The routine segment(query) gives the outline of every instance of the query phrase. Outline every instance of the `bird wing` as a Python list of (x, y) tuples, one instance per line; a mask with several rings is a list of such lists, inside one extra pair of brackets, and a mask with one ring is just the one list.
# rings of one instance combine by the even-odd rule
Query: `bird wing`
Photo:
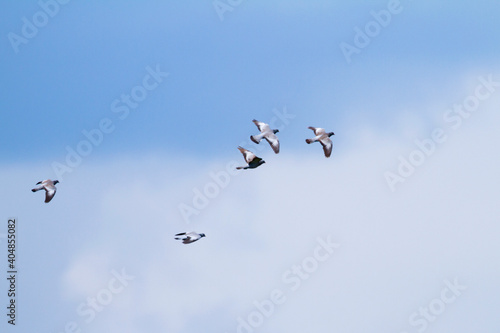
[(259, 131), (263, 133), (269, 131), (270, 131), (270, 129), (269, 125), (263, 122), (260, 122), (254, 119), (253, 121), (259, 130)]
[(188, 244), (192, 242), (193, 241), (190, 236), (185, 236), (187, 237), (183, 238), (183, 242), (184, 244)]
[(42, 186), (38, 186), (40, 187), (36, 187), (31, 190), (33, 192), (34, 192), (44, 189), (44, 187)]
[(256, 155), (248, 150), (245, 149), (241, 147), (238, 147), (238, 148), (243, 155), (246, 162), (249, 163), (253, 161), (256, 157)]
[(195, 232), (188, 232), (183, 240), (184, 245), (185, 244), (188, 244), (196, 241), (202, 237), (197, 233)]
[(54, 196), (56, 192), (56, 189), (53, 185), (53, 187), (49, 189), (45, 188), (46, 190), (45, 203), (47, 203), (51, 201)]
[(323, 147), (325, 157), (330, 157), (332, 151), (333, 145), (333, 144), (330, 138), (326, 136), (326, 137), (321, 138), (319, 141)]
[(320, 135), (325, 133), (325, 129), (323, 128), (307, 127), (312, 130), (313, 130), (316, 136)]
[(245, 157), (245, 152), (249, 151), (245, 149), (240, 146), (239, 145), (238, 149)]
[(279, 153), (280, 145), (278, 138), (273, 132), (269, 132), (265, 137), (265, 138), (271, 146), (274, 152), (277, 154)]
[(318, 131), (322, 130), (320, 129), (322, 128), (317, 128), (310, 126), (307, 128), (310, 129), (316, 134), (314, 135), (318, 135)]

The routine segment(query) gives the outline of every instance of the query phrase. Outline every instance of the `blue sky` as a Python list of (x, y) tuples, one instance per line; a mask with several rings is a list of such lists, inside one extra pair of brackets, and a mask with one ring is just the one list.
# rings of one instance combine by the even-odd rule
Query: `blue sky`
[[(126, 145), (130, 149), (180, 149), (168, 143), (183, 135), (185, 125), (195, 132), (204, 130), (204, 125), (217, 120), (229, 133), (213, 128), (211, 132), (218, 141), (229, 135), (236, 137), (239, 131), (225, 124), (243, 124), (250, 117), (264, 116), (269, 109), (286, 105), (303, 114), (313, 113), (316, 109), (332, 114), (336, 122), (349, 122), (348, 110), (354, 108), (371, 122), (390, 123), (392, 116), (410, 103), (435, 100), (441, 93), (454, 91), (468, 68), (488, 70), (495, 67), (499, 44), (494, 17), (486, 2), (466, 9), (467, 15), (463, 14), (463, 5), (437, 5), (431, 9), (429, 3), (401, 2), (402, 12), (394, 16), (389, 27), (383, 30), (348, 66), (338, 45), (343, 41), (352, 43), (355, 25), (362, 27), (371, 20), (370, 11), (384, 9), (386, 2), (344, 5), (331, 1), (296, 2), (245, 3), (226, 13), (222, 23), (210, 3), (203, 6), (193, 3), (182, 5), (152, 3), (67, 3), (26, 45), (21, 44), (16, 55), (7, 38), (3, 39), (2, 70), (5, 95), (3, 116), (8, 119), (2, 132), (15, 145), (3, 155), (13, 160), (45, 155), (49, 150), (54, 159), (64, 153), (64, 144), (78, 143), (82, 129), (94, 127), (101, 118), (109, 116), (112, 101), (138, 84), (145, 74), (145, 67), (158, 65), (171, 76), (141, 104), (139, 108), (96, 153), (114, 154)], [(38, 4), (26, 2), (22, 5), (16, 4), (2, 24), (4, 32), (20, 33), (22, 26), (21, 16), (31, 17), (39, 8)], [(182, 144), (182, 150), (195, 153), (201, 146), (195, 135)], [(58, 132), (42, 140), (33, 140), (39, 128), (56, 127)], [(227, 149), (214, 144), (212, 149), (222, 155)], [(148, 127), (148, 136), (142, 135), (141, 127)], [(15, 154), (22, 147), (23, 154)], [(387, 105), (388, 96), (393, 103)]]
[[(498, 332), (498, 287), (498, 195), (497, 121), (500, 101), (497, 87), (454, 129), (444, 115), (456, 105), (464, 105), (488, 77), (500, 82), (500, 41), (496, 0), (467, 3), (400, 0), (398, 13), (348, 62), (340, 46), (343, 42), (355, 46), (356, 27), (364, 30), (374, 19), (372, 12), (388, 11), (389, 1), (242, 1), (220, 19), (212, 1), (163, 2), (159, 1), (70, 1), (64, 5), (31, 37), (23, 36), (24, 17), (30, 22), (43, 10), (37, 1), (5, 2), (0, 27), (0, 88), (3, 92), (0, 102), (0, 171), (11, 192), (4, 194), (1, 206), (2, 219), (19, 218), (19, 258), (21, 269), (18, 328), (24, 331), (63, 332), (66, 323), (75, 321), (83, 332), (160, 332), (237, 331), (238, 318), (246, 318), (255, 310), (253, 301), (263, 301), (275, 288), (284, 291), (287, 299), (255, 332), (285, 332), (333, 328), (345, 332), (416, 332), (423, 326), (409, 324), (410, 315), (439, 297), (447, 282), (456, 278), (468, 287), (426, 330), (432, 332), (465, 330), (469, 322), (482, 323), (481, 332)], [(342, 246), (294, 291), (281, 278), (291, 266), (309, 258), (321, 239), (330, 235)], [(80, 304), (103, 291), (122, 267), (135, 277), (89, 324), (75, 311)], [(447, 136), (409, 176), (391, 186), (386, 173), (397, 175), (401, 159), (418, 155), (416, 141), (428, 140), (437, 127)], [(257, 146), (248, 137), (256, 132), (252, 119), (276, 123), (280, 129), (281, 153), (275, 156), (265, 142)], [(319, 126), (335, 132), (333, 157), (325, 160), (319, 144), (305, 145), (304, 139), (313, 136), (306, 126)], [(236, 147), (241, 144), (264, 158), (267, 163), (258, 169), (232, 175), (225, 166), (244, 162)], [(42, 194), (29, 191), (36, 182), (48, 178), (61, 180), (54, 201), (44, 205)], [(202, 207), (195, 207), (197, 191), (203, 192), (222, 172), (229, 178)], [(191, 229), (206, 233), (208, 237), (188, 247), (174, 242), (173, 234)], [(68, 152), (86, 146), (90, 151), (68, 172), (58, 173), (53, 164), (66, 165)], [(122, 96), (147, 93), (137, 106), (126, 106)], [(83, 132), (102, 131), (102, 125), (110, 130), (91, 144)], [(26, 39), (28, 43), (12, 46), (12, 33)], [(188, 206), (197, 211), (186, 219), (181, 208)], [(285, 122), (276, 115), (290, 114)], [(14, 331), (3, 319), (0, 325)]]

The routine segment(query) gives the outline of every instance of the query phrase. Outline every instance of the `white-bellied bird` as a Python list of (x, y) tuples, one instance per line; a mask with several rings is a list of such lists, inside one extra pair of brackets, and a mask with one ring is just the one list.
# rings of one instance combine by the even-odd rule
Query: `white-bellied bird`
[(175, 239), (178, 240), (182, 240), (182, 243), (185, 244), (189, 244), (194, 242), (204, 237), (206, 237), (204, 233), (201, 233), (199, 234), (193, 231), (194, 232), (189, 232), (179, 233), (174, 236), (176, 236)]
[(248, 164), (248, 166), (242, 167), (242, 166), (235, 168), (239, 170), (242, 169), (256, 168), (261, 165), (265, 163), (265, 161), (258, 157), (253, 153), (252, 152), (241, 147), (237, 147), (243, 155), (245, 160)]
[(40, 190), (45, 190), (46, 192), (45, 199), (45, 203), (47, 203), (51, 201), (55, 194), (57, 189), (56, 189), (55, 185), (60, 182), (58, 180), (54, 180), (54, 181), (53, 181), (49, 179), (38, 182), (36, 185), (40, 185), (41, 186), (32, 189), (32, 192), (36, 192)]
[(257, 144), (259, 144), (262, 139), (264, 138), (270, 145), (275, 153), (277, 154), (279, 153), (280, 145), (278, 138), (276, 135), (279, 131), (278, 129), (274, 129), (272, 130), (269, 125), (263, 122), (260, 122), (254, 119), (253, 121), (261, 133), (257, 135), (254, 135), (250, 136), (251, 140)]
[(326, 158), (330, 157), (332, 151), (333, 145), (332, 140), (329, 138), (334, 135), (334, 132), (326, 132), (325, 129), (312, 127), (310, 125), (309, 129), (313, 130), (316, 136), (314, 138), (310, 139), (306, 139), (306, 144), (310, 144), (314, 142), (320, 142), (323, 147), (324, 153)]

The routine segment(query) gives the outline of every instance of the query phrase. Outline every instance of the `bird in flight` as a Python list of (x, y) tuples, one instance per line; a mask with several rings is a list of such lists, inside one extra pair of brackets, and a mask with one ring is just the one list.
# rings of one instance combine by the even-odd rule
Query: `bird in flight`
[(309, 129), (313, 130), (316, 136), (314, 138), (310, 139), (306, 139), (306, 144), (310, 144), (314, 142), (320, 142), (323, 147), (324, 153), (326, 158), (330, 157), (332, 151), (333, 145), (332, 140), (329, 138), (335, 133), (333, 132), (325, 133), (325, 129), (312, 127), (310, 125)]
[(242, 167), (242, 166), (235, 168), (239, 170), (242, 169), (256, 168), (261, 165), (265, 163), (265, 161), (258, 157), (253, 153), (250, 151), (245, 149), (240, 146), (238, 148), (243, 155), (245, 160), (248, 164), (248, 166)]
[(189, 244), (194, 242), (204, 237), (206, 237), (204, 233), (201, 233), (199, 234), (193, 231), (194, 232), (189, 232), (179, 233), (174, 236), (176, 236), (175, 239), (178, 240), (182, 240), (182, 243), (185, 244)]
[(36, 185), (40, 185), (41, 186), (32, 189), (32, 192), (36, 192), (40, 190), (45, 190), (46, 192), (45, 199), (45, 203), (47, 203), (51, 201), (54, 196), (56, 192), (56, 188), (55, 185), (60, 182), (57, 180), (53, 181), (49, 179), (38, 182)]
[(254, 119), (253, 121), (261, 133), (257, 135), (254, 135), (250, 136), (251, 140), (257, 144), (259, 144), (262, 139), (266, 139), (272, 148), (275, 153), (277, 154), (279, 153), (280, 145), (278, 138), (276, 135), (279, 131), (278, 129), (271, 130), (270, 126), (264, 122), (260, 122)]

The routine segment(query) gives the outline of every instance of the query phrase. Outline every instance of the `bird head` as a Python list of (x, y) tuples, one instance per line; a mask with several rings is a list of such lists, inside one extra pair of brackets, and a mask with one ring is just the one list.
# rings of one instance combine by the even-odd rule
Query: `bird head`
[(279, 132), (279, 130), (278, 129), (274, 129), (273, 132), (275, 134)]
[(334, 136), (334, 132), (329, 132), (328, 135), (330, 138), (333, 134)]
[(53, 183), (55, 185), (59, 183), (59, 181), (58, 180), (54, 180)]
[(203, 233), (200, 233), (200, 237), (205, 237), (207, 236)]

